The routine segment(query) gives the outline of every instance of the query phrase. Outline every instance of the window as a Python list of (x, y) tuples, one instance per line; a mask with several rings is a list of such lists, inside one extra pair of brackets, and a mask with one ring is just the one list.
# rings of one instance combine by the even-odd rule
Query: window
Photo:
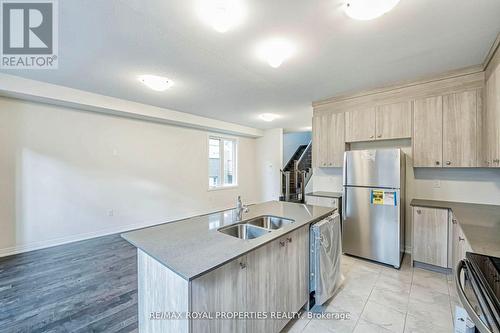
[(209, 188), (222, 188), (237, 185), (237, 177), (236, 173), (237, 169), (237, 143), (236, 139), (210, 136), (208, 144), (209, 172)]

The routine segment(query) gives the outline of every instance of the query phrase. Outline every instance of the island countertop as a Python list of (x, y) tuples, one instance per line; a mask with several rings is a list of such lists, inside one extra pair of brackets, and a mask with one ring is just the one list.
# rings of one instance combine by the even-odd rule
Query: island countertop
[(468, 203), (417, 199), (416, 199), (411, 200), (411, 206), (451, 209), (459, 224), (473, 251), (477, 253), (491, 256), (500, 257), (500, 206), (493, 205)]
[(241, 221), (264, 215), (269, 215), (291, 219), (295, 222), (257, 238), (246, 240), (241, 239), (224, 234), (217, 230), (221, 227), (239, 222), (237, 211), (233, 209), (185, 219), (129, 232), (122, 234), (123, 238), (186, 280), (192, 280), (234, 259), (307, 224), (317, 221), (333, 213), (336, 209), (311, 205), (274, 201), (249, 206), (249, 211), (243, 214)]

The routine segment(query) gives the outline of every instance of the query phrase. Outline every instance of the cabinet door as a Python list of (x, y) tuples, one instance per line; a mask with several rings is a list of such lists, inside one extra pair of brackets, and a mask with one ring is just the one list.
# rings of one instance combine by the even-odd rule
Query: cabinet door
[(345, 117), (345, 130), (346, 142), (370, 141), (375, 139), (375, 107), (369, 107), (369, 108), (354, 110), (346, 112)]
[[(282, 272), (285, 272), (285, 280), (283, 293), (284, 297), (284, 310), (287, 312), (296, 312), (304, 306), (308, 302), (309, 270), (309, 247), (309, 226), (307, 225), (285, 236), (285, 240), (286, 244), (285, 248), (283, 261), (284, 267)], [(284, 324), (288, 321), (287, 319)]]
[(414, 118), (413, 127), (413, 167), (442, 167), (442, 143), (443, 139), (442, 134), (442, 97), (439, 96), (422, 99), (414, 100), (413, 120)]
[(412, 260), (446, 268), (448, 265), (448, 210), (444, 209), (427, 208), (423, 207), (413, 207), (413, 243)]
[(314, 116), (312, 120), (312, 163), (313, 167), (320, 167), (322, 163), (322, 159), (320, 155), (320, 146), (321, 142), (320, 138), (321, 128), (321, 123), (322, 117), (318, 115), (319, 116)]
[[(200, 277), (192, 281), (191, 286), (191, 296), (192, 312), (203, 312), (214, 313), (220, 311), (230, 312), (239, 311), (246, 311), (247, 289), (246, 255), (228, 263), (207, 274)], [(229, 333), (236, 332), (246, 332), (246, 320), (192, 320), (192, 330), (194, 333), (205, 332), (210, 333), (225, 332)]]
[(486, 98), (486, 110), (485, 115), (483, 118), (483, 128), (484, 132), (483, 141), (483, 153), (488, 167), (500, 167), (500, 64), (495, 68), (487, 79), (485, 92)]
[(398, 103), (381, 106), (376, 107), (376, 139), (380, 140), (385, 139), (411, 138), (411, 102), (401, 102), (403, 103)]
[(329, 140), (330, 118), (331, 118), (329, 114), (321, 114), (313, 117), (313, 163), (314, 167), (327, 167), (329, 162)]
[(477, 167), (477, 91), (473, 90), (449, 95), (443, 97), (443, 155), (444, 167)]
[(328, 134), (329, 138), (327, 139), (329, 147), (328, 148), (329, 155), (328, 156), (328, 167), (343, 167), (344, 154), (345, 150), (345, 113), (335, 113), (330, 115), (329, 119), (330, 123)]
[[(267, 244), (247, 254), (247, 311), (254, 312), (264, 312), (269, 314), (271, 312), (283, 311), (283, 303), (280, 299), (280, 290), (285, 276), (278, 265), (284, 258), (284, 243), (279, 239)], [(282, 322), (268, 317), (267, 319), (247, 319), (247, 333), (271, 332), (279, 332)]]

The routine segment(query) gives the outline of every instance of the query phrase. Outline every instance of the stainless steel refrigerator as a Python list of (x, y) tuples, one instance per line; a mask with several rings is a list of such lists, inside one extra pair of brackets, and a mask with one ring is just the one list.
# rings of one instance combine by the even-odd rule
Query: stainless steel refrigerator
[(399, 149), (378, 149), (376, 150), (359, 150), (346, 152), (344, 158), (343, 202), (342, 243), (343, 253), (376, 261), (399, 268), (404, 251), (405, 161), (404, 153)]

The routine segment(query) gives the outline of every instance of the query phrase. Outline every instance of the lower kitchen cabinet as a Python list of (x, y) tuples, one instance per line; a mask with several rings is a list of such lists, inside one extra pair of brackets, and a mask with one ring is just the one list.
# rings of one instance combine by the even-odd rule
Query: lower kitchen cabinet
[(448, 232), (448, 209), (431, 208), (414, 206), (413, 209), (413, 224), (412, 261), (416, 261), (441, 267), (448, 268), (448, 255), (449, 251)]
[(452, 262), (449, 268), (455, 269), (459, 261), (465, 258), (465, 253), (472, 250), (456, 218), (452, 216)]
[(273, 315), (277, 313), (297, 312), (308, 302), (308, 279), (309, 275), (308, 256), (309, 225), (307, 225), (261, 247), (212, 271), (192, 281), (191, 290), (191, 307), (193, 312), (199, 312), (210, 313), (214, 315), (218, 312), (244, 312), (263, 313), (267, 315), (267, 319), (256, 319), (192, 320), (192, 332), (196, 333), (203, 332), (211, 333), (260, 332), (280, 332), (290, 319)]
[(434, 208), (413, 206), (413, 240), (412, 261), (420, 262), (444, 268), (454, 269), (459, 261), (465, 258), (466, 252), (471, 251), (470, 245), (457, 219), (451, 210), (442, 208)]
[[(216, 312), (238, 312), (246, 310), (247, 288), (246, 256), (243, 256), (224, 265), (205, 275), (193, 280), (191, 287), (192, 312), (197, 313), (209, 313), (215, 316)], [(210, 333), (223, 332), (246, 333), (246, 320), (238, 319), (213, 320), (207, 319), (199, 320), (192, 320), (192, 331)]]
[(254, 312), (265, 312), (269, 317), (265, 320), (259, 319), (247, 320), (247, 332), (280, 332), (290, 319), (272, 318), (271, 313), (296, 312), (306, 304), (308, 299), (308, 247), (309, 225), (280, 238), (252, 252), (247, 255), (247, 311)]

